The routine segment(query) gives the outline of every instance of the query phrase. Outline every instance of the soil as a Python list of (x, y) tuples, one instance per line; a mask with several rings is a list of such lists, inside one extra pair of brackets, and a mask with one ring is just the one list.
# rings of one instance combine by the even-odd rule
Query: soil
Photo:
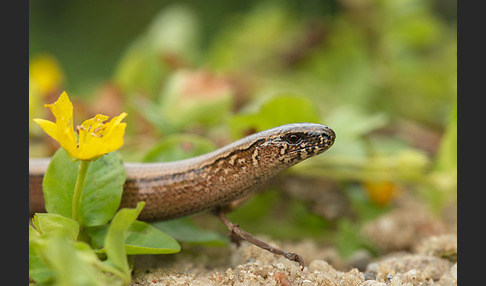
[(256, 235), (261, 240), (289, 251), (299, 253), (304, 259), (306, 267), (302, 270), (296, 263), (245, 242), (239, 247), (232, 245), (224, 247), (189, 247), (174, 255), (142, 256), (135, 257), (132, 285), (291, 285), (373, 285), (377, 286), (420, 285), (457, 285), (457, 218), (455, 206), (451, 206), (443, 217), (431, 215), (423, 205), (408, 201), (401, 204), (393, 210), (365, 225), (362, 230), (363, 234), (380, 248), (380, 256), (374, 258), (365, 250), (359, 250), (347, 260), (340, 258), (335, 248), (319, 246), (311, 240), (290, 243), (286, 242), (273, 241), (268, 237)]

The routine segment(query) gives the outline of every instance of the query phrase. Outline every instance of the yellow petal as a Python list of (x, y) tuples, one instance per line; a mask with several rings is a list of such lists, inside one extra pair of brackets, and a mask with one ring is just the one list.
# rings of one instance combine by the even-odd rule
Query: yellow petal
[(109, 117), (98, 114), (95, 117), (84, 122), (79, 129), (79, 150), (78, 154), (79, 158), (93, 158), (119, 149), (123, 144), (123, 138), (126, 126), (126, 123), (120, 123), (127, 114), (123, 113), (119, 116), (115, 117), (109, 122), (105, 124), (101, 121), (105, 120)]
[(57, 131), (57, 127), (55, 123), (47, 120), (41, 119), (33, 119), (33, 121), (37, 123), (48, 135), (57, 141), (60, 141), (58, 140)]
[(82, 126), (86, 129), (91, 132), (94, 132), (96, 128), (97, 128), (105, 124), (102, 122), (106, 121), (109, 117), (104, 115), (98, 114), (93, 118), (89, 119), (82, 123), (81, 127)]
[(66, 127), (60, 126), (62, 125), (57, 125), (58, 130), (57, 135), (58, 133), (59, 140), (58, 141), (63, 148), (72, 155), (72, 156), (77, 158), (78, 148), (78, 143), (74, 132), (72, 128)]
[(94, 147), (97, 145), (94, 144), (90, 145), (84, 145), (79, 147), (77, 156), (79, 159), (86, 160), (90, 160), (96, 157), (105, 154), (101, 151), (100, 147), (102, 146)]
[(110, 129), (110, 132), (103, 137), (107, 152), (110, 152), (118, 149), (124, 144), (124, 140), (123, 138), (125, 131), (126, 127), (126, 123), (120, 123)]
[(108, 117), (108, 116), (98, 114), (93, 118), (89, 119), (84, 122), (78, 127), (79, 137), (79, 146), (83, 146), (87, 144), (93, 144), (90, 141), (92, 137), (101, 137), (100, 135), (104, 129), (106, 125), (102, 122), (109, 118)]
[(52, 104), (46, 104), (45, 107), (48, 107), (51, 111), (55, 117), (57, 123), (57, 120), (61, 119), (65, 121), (71, 121), (72, 124), (73, 108), (73, 106), (66, 92), (63, 92), (60, 96), (57, 101)]
[(122, 120), (127, 116), (127, 113), (123, 112), (118, 116), (116, 116), (110, 120), (111, 121), (107, 123), (104, 132), (104, 137), (109, 136), (109, 135), (114, 127), (119, 125)]
[(56, 119), (55, 123), (46, 120), (40, 119), (35, 120), (47, 134), (59, 142), (60, 145), (73, 156), (76, 157), (77, 151), (77, 145), (78, 145), (75, 133), (74, 133), (72, 120), (73, 114), (73, 106), (66, 92), (63, 92), (60, 96), (57, 101), (52, 104), (46, 104), (45, 106), (49, 108), (53, 114)]

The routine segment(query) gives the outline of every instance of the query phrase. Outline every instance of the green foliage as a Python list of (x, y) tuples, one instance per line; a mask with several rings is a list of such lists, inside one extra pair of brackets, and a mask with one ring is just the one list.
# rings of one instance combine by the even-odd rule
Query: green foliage
[(77, 239), (79, 232), (79, 226), (78, 222), (72, 219), (58, 214), (52, 213), (36, 213), (32, 221), (36, 231), (40, 234), (45, 234), (62, 228), (65, 232), (65, 236), (73, 240)]
[[(32, 247), (33, 253), (30, 253), (29, 266), (29, 274), (31, 279), (42, 285), (107, 285), (111, 282), (117, 282), (108, 276), (102, 274), (101, 270), (112, 270), (101, 267), (101, 263), (88, 245), (83, 242), (77, 242), (71, 239), (67, 233), (61, 228), (59, 230), (48, 233), (36, 239), (29, 239), (29, 247)], [(38, 262), (33, 264), (32, 259)], [(117, 283), (113, 285), (121, 285)]]
[(270, 189), (252, 198), (247, 202), (227, 215), (231, 220), (237, 223), (244, 229), (252, 233), (265, 233), (269, 235), (287, 240), (292, 239), (296, 240), (299, 239), (312, 238), (318, 241), (322, 241), (329, 242), (330, 237), (326, 236), (329, 232), (332, 223), (311, 212), (304, 201), (296, 199), (289, 200), (288, 197), (284, 197), (277, 189)]
[(40, 285), (128, 285), (131, 280), (131, 270), (128, 264), (127, 255), (136, 254), (162, 254), (180, 252), (180, 245), (170, 236), (144, 222), (135, 221), (144, 206), (144, 202), (140, 202), (135, 209), (118, 209), (125, 179), (125, 170), (120, 155), (114, 152), (105, 155), (93, 162), (89, 163), (82, 195), (79, 221), (70, 218), (73, 201), (73, 190), (75, 186), (79, 162), (71, 162), (65, 151), (61, 148), (52, 159), (48, 167), (43, 184), (48, 213), (36, 213), (29, 228), (29, 278)]
[(205, 230), (198, 226), (188, 217), (173, 220), (156, 222), (152, 223), (152, 226), (163, 231), (179, 241), (195, 245), (220, 246), (228, 245), (228, 241), (227, 237), (222, 235), (221, 233), (209, 230)]
[(120, 238), (125, 238), (128, 227), (133, 223), (143, 208), (144, 206), (144, 202), (138, 202), (136, 209), (122, 209), (115, 215), (110, 224), (105, 240), (105, 251), (108, 258), (105, 263), (113, 266), (122, 273), (123, 280), (124, 284), (128, 284), (130, 281), (130, 271), (127, 259), (126, 260), (125, 240)]
[[(144, 254), (168, 254), (180, 251), (180, 247), (174, 239), (175, 238), (179, 239), (167, 232), (170, 236), (147, 223), (135, 220), (126, 231), (125, 247), (125, 251), (127, 255)], [(91, 239), (90, 243), (94, 248), (99, 249), (96, 253), (103, 253), (106, 251), (104, 247), (107, 234), (109, 229), (109, 225), (102, 225), (104, 226), (93, 227), (86, 230)]]
[(338, 221), (338, 228), (336, 232), (336, 236), (334, 242), (340, 254), (343, 258), (349, 258), (356, 251), (360, 249), (366, 249), (372, 252), (376, 252), (372, 245), (365, 240), (360, 234), (360, 229), (358, 224), (351, 222), (349, 219), (345, 218)]
[(307, 97), (288, 94), (279, 94), (270, 98), (257, 107), (255, 111), (234, 115), (229, 122), (233, 136), (236, 138), (242, 137), (248, 130), (252, 130), (258, 132), (277, 126), (291, 123), (306, 122), (316, 123), (320, 122), (318, 111), (313, 101)]
[(158, 59), (158, 53), (152, 50), (147, 42), (146, 38), (142, 37), (138, 41), (133, 43), (120, 59), (116, 68), (113, 80), (130, 96), (137, 91), (143, 91), (149, 94), (155, 94), (160, 87), (159, 79), (166, 74), (166, 68), (162, 65)]
[(214, 144), (208, 139), (192, 135), (184, 134), (179, 135), (173, 135), (169, 136), (162, 142), (156, 145), (145, 154), (142, 160), (144, 162), (165, 162), (179, 160), (193, 157), (214, 151), (215, 147)]
[(185, 6), (176, 4), (169, 8), (161, 11), (153, 18), (152, 22), (146, 30), (131, 44), (118, 61), (113, 77), (115, 82), (121, 86), (128, 96), (132, 97), (134, 93), (142, 92), (153, 98), (159, 92), (161, 85), (161, 79), (168, 75), (170, 68), (162, 61), (164, 57), (182, 57), (180, 60), (184, 61), (195, 58), (197, 38), (198, 34), (197, 27), (192, 11)]
[[(168, 77), (166, 83), (159, 93), (157, 100), (150, 100), (134, 102), (135, 107), (140, 111), (141, 115), (150, 122), (163, 133), (173, 133), (182, 131), (195, 126), (203, 126), (207, 127), (215, 125), (228, 117), (234, 102), (234, 93), (225, 82), (225, 81), (209, 73), (186, 70), (181, 70)], [(197, 86), (199, 88), (195, 90), (193, 86)]]
[(455, 170), (457, 167), (457, 99), (456, 99), (450, 109), (449, 115), (447, 119), (447, 123), (445, 132), (442, 138), (437, 156), (435, 170)]
[(243, 17), (234, 18), (225, 25), (221, 27), (211, 43), (208, 51), (206, 60), (213, 69), (227, 71), (242, 70), (253, 73), (271, 69), (280, 66), (279, 59), (279, 54), (274, 52), (282, 50), (282, 46), (289, 43), (296, 38), (298, 22), (293, 19), (290, 13), (281, 8), (282, 6), (263, 1), (260, 5), (255, 5), (250, 13)]
[[(216, 86), (210, 85), (215, 83), (206, 83), (211, 80), (206, 77), (212, 76), (196, 72), (183, 70), (175, 73), (169, 78), (167, 83), (159, 95), (160, 105), (160, 110), (170, 125), (179, 130), (195, 123), (206, 125), (213, 125), (219, 122), (228, 115), (233, 103), (233, 92), (222, 83)], [(199, 90), (191, 91), (192, 85), (200, 86)], [(215, 77), (213, 81), (218, 80)]]
[(36, 252), (35, 248), (35, 244), (39, 239), (40, 235), (32, 225), (29, 225), (29, 276), (31, 280), (35, 281), (40, 284), (45, 283), (53, 279), (53, 271), (50, 270)]
[(457, 199), (457, 99), (450, 109), (445, 132), (442, 137), (434, 164), (432, 172), (424, 179), (426, 184), (419, 186), (420, 194), (433, 208), (439, 214), (443, 206), (449, 204)]
[[(123, 184), (125, 180), (125, 170), (120, 154), (113, 152), (103, 156), (90, 164), (85, 182), (81, 204), (81, 209), (82, 215), (80, 219), (82, 226), (89, 226), (98, 225), (106, 223), (111, 219), (118, 208), (120, 203), (123, 190)], [(56, 213), (71, 218), (72, 198), (78, 170), (79, 161), (74, 163), (69, 160), (67, 154), (64, 149), (60, 148), (53, 157), (45, 176), (43, 183), (46, 205), (46, 210), (50, 213)]]

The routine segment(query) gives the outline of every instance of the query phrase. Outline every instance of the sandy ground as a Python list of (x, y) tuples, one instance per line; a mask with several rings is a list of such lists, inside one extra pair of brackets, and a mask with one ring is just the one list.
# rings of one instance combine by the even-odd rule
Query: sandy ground
[(322, 247), (310, 240), (293, 243), (275, 242), (264, 236), (256, 236), (260, 239), (289, 251), (298, 253), (304, 258), (306, 266), (302, 271), (298, 264), (244, 242), (239, 248), (234, 245), (226, 247), (192, 247), (174, 255), (146, 256), (136, 256), (132, 285), (308, 285), (440, 285), (457, 285), (457, 233), (456, 211), (453, 206), (444, 217), (438, 218), (429, 214), (421, 205), (406, 203), (392, 211), (372, 221), (362, 229), (364, 235), (378, 245), (382, 254), (376, 259), (364, 250), (356, 252), (349, 260), (343, 261), (333, 247)]

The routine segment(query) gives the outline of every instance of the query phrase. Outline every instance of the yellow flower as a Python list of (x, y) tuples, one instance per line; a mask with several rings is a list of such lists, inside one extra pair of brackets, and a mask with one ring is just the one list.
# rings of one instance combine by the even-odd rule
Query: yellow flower
[(54, 91), (60, 88), (64, 80), (64, 75), (61, 67), (57, 60), (52, 56), (48, 54), (43, 54), (35, 57), (29, 64), (29, 77), (38, 85), (41, 95), (44, 96), (50, 92)]
[(34, 134), (36, 130), (40, 131), (36, 125), (33, 129), (33, 124), (31, 120), (39, 115), (39, 109), (40, 93), (36, 83), (29, 76), (29, 134)]
[(371, 201), (380, 206), (385, 206), (389, 204), (389, 202), (396, 198), (399, 194), (399, 186), (389, 181), (370, 181), (364, 182), (364, 186), (366, 190)]
[(90, 160), (95, 159), (99, 156), (119, 149), (123, 144), (123, 138), (125, 131), (126, 123), (120, 123), (127, 115), (125, 112), (111, 119), (108, 123), (104, 123), (109, 117), (99, 114), (92, 118), (87, 120), (77, 127), (78, 139), (73, 129), (73, 106), (66, 92), (63, 92), (56, 102), (52, 104), (47, 104), (44, 106), (49, 108), (56, 119), (56, 123), (42, 119), (34, 119), (48, 135), (55, 139), (71, 156), (81, 160)]

